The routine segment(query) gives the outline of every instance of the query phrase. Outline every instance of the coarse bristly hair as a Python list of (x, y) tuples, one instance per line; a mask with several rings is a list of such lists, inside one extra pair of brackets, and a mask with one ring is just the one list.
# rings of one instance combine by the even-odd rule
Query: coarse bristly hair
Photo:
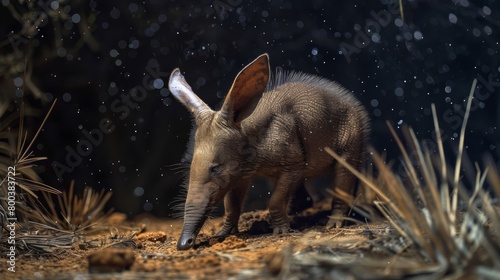
[(180, 162), (180, 163), (171, 166), (177, 173), (181, 174), (181, 178), (179, 179), (183, 182), (180, 185), (179, 192), (176, 196), (170, 203), (171, 208), (173, 211), (172, 218), (177, 219), (183, 218), (184, 214), (185, 206), (186, 199), (189, 185), (189, 178), (190, 170), (194, 149), (194, 138), (196, 130), (196, 124), (193, 118), (192, 123), (192, 130), (191, 128), (189, 139), (186, 145), (185, 151)]
[[(271, 75), (267, 86), (265, 92), (270, 94), (279, 87), (289, 83), (303, 83), (326, 90), (331, 94), (339, 97), (347, 103), (351, 104), (360, 118), (361, 122), (360, 130), (363, 131), (363, 146), (366, 147), (368, 146), (370, 131), (371, 133), (370, 124), (370, 119), (366, 110), (362, 104), (353, 93), (338, 83), (329, 79), (312, 74), (295, 71), (284, 70), (280, 67), (277, 67), (275, 73)], [(361, 165), (365, 163), (368, 158), (367, 150), (365, 148), (362, 159)]]
[(355, 106), (361, 106), (360, 101), (356, 98), (352, 92), (348, 90), (338, 83), (329, 79), (312, 74), (302, 72), (285, 70), (277, 66), (275, 74), (272, 74), (270, 78), (267, 86), (265, 92), (270, 92), (285, 84), (290, 83), (302, 83), (318, 87), (323, 88), (333, 94), (340, 96), (350, 104), (352, 104)]

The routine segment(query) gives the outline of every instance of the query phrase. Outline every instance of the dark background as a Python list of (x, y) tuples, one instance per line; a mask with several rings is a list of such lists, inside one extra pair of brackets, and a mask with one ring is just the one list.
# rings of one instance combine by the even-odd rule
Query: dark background
[[(45, 182), (61, 190), (67, 188), (73, 179), (80, 190), (85, 185), (112, 190), (114, 194), (110, 206), (131, 216), (145, 211), (162, 216), (172, 213), (171, 201), (178, 196), (182, 178), (172, 165), (181, 162), (191, 127), (189, 112), (170, 96), (167, 86), (170, 71), (179, 66), (194, 90), (209, 106), (216, 107), (221, 103), (235, 76), (243, 66), (264, 52), (269, 53), (272, 67), (313, 73), (336, 81), (353, 91), (369, 111), (373, 126), (371, 143), (378, 152), (387, 152), (389, 159), (398, 159), (399, 154), (385, 123), (388, 119), (398, 130), (404, 125), (411, 126), (431, 149), (435, 143), (430, 103), (436, 103), (445, 145), (451, 157), (456, 148), (467, 97), (474, 78), (479, 79), (466, 138), (466, 150), (471, 160), (482, 162), (486, 153), (498, 161), (500, 136), (497, 127), (500, 122), (499, 78), (500, 10), (499, 1), (403, 1), (404, 22), (401, 18), (398, 1), (385, 0), (329, 1), (248, 1), (242, 0), (168, 1), (27, 1), (2, 0), (0, 5), (1, 75), (0, 86), (2, 102), (11, 102), (11, 111), (18, 110), (22, 101), (35, 111), (37, 117), (27, 120), (33, 132), (53, 100), (58, 99), (56, 106), (37, 141), (34, 150), (36, 155), (49, 157), (38, 169)], [(101, 121), (114, 130), (101, 132)], [(91, 131), (93, 142), (86, 140), (85, 131)], [(80, 148), (80, 161), (72, 154)], [(394, 169), (400, 170), (401, 166), (396, 162)]]

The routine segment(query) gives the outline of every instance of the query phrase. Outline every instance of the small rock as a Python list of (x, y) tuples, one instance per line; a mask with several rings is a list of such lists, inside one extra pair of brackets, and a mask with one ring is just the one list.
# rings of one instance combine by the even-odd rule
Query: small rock
[(107, 222), (112, 225), (117, 225), (123, 223), (126, 219), (127, 218), (126, 214), (122, 213), (114, 212), (116, 213), (113, 213), (108, 217)]
[(107, 248), (92, 254), (88, 256), (89, 269), (89, 273), (119, 272), (130, 269), (135, 260), (135, 256), (132, 249), (128, 249), (112, 248)]
[(142, 242), (148, 241), (152, 242), (156, 242), (158, 241), (162, 243), (164, 243), (166, 240), (166, 234), (163, 232), (160, 231), (156, 232), (147, 232), (137, 235), (137, 239)]

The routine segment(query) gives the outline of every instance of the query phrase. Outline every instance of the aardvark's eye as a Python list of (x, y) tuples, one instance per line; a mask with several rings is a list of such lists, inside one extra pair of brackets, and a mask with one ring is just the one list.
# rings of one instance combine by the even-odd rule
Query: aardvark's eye
[(220, 173), (221, 167), (221, 165), (217, 163), (212, 164), (209, 168), (209, 172), (211, 176), (216, 176)]

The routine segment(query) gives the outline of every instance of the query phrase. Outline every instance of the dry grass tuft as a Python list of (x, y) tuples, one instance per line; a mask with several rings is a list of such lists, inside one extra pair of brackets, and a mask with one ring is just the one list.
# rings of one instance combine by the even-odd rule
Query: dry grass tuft
[[(18, 116), (12, 115), (5, 116), (6, 108), (0, 104), (0, 235), (0, 248), (9, 248), (7, 231), (8, 218), (15, 214), (16, 222), (16, 243), (17, 249), (40, 253), (49, 253), (56, 248), (70, 248), (74, 240), (83, 232), (87, 233), (110, 214), (112, 210), (104, 213), (104, 206), (111, 196), (110, 192), (96, 192), (89, 187), (85, 188), (82, 198), (74, 193), (74, 185), (72, 181), (68, 192), (63, 193), (52, 187), (42, 183), (34, 168), (39, 161), (47, 159), (43, 157), (35, 157), (31, 151), (31, 148), (47, 119), (54, 107), (56, 100), (52, 105), (39, 128), (28, 144), (28, 134), (24, 129), (24, 109), (21, 108), (19, 120), (19, 128), (17, 132), (12, 129)], [(8, 194), (7, 179), (16, 181), (15, 213), (8, 211)], [(37, 190), (42, 194), (42, 202), (37, 195)], [(57, 200), (53, 198), (57, 194)]]
[[(41, 130), (56, 102), (55, 100), (40, 127), (30, 142), (26, 147), (28, 133), (24, 129), (24, 111), (23, 107), (21, 108), (20, 117), (13, 114), (5, 116), (6, 108), (0, 108), (0, 187), (0, 224), (2, 228), (7, 224), (8, 195), (7, 182), (9, 169), (14, 167), (15, 171), (13, 178), (16, 183), (16, 187), (20, 187), (21, 191), (16, 191), (17, 197), (16, 203), (20, 203), (24, 198), (24, 193), (37, 198), (35, 191), (40, 191), (60, 194), (61, 192), (54, 188), (42, 183), (34, 168), (38, 162), (47, 158), (43, 157), (35, 157), (30, 149)], [(19, 129), (13, 132), (12, 126), (19, 117)], [(18, 221), (25, 220), (23, 216), (18, 217)]]
[(30, 224), (42, 228), (50, 230), (72, 233), (78, 233), (83, 231), (87, 231), (96, 225), (104, 221), (112, 212), (112, 208), (105, 213), (104, 208), (113, 193), (102, 190), (98, 193), (90, 187), (86, 187), (81, 197), (74, 193), (74, 180), (70, 185), (69, 190), (61, 195), (57, 196), (57, 200), (54, 200), (54, 196), (46, 193), (42, 193), (46, 207), (36, 201), (32, 198), (29, 198), (29, 204), (33, 207), (27, 207), (23, 209), (23, 213), (28, 219)]
[[(476, 163), (476, 177), (472, 190), (468, 191), (461, 179), (462, 159), (464, 148), (465, 130), (476, 83), (474, 80), (469, 99), (460, 135), (458, 154), (453, 167), (447, 165), (450, 161), (446, 159), (442, 141), (438, 138), (438, 156), (433, 153), (420, 144), (411, 128), (406, 130), (407, 142), (417, 157), (416, 162), (410, 160), (409, 150), (390, 125), (390, 129), (402, 153), (405, 176), (400, 176), (391, 169), (382, 156), (372, 151), (374, 164), (378, 172), (378, 179), (360, 173), (331, 149), (327, 149), (328, 153), (357, 176), (365, 185), (376, 194), (375, 206), (390, 223), (391, 230), (383, 233), (371, 232), (372, 237), (363, 242), (370, 244), (369, 250), (358, 244), (356, 250), (345, 250), (345, 243), (329, 241), (295, 253), (281, 269), (280, 277), (286, 278), (293, 275), (300, 279), (308, 277), (354, 279), (441, 279), (472, 278), (489, 279), (500, 274), (500, 218), (498, 210), (494, 206), (492, 194), (485, 190), (485, 186), (489, 181), (496, 197), (500, 197), (500, 175), (492, 163), (483, 172)], [(435, 106), (431, 105), (434, 118), (435, 131), (440, 132)]]

